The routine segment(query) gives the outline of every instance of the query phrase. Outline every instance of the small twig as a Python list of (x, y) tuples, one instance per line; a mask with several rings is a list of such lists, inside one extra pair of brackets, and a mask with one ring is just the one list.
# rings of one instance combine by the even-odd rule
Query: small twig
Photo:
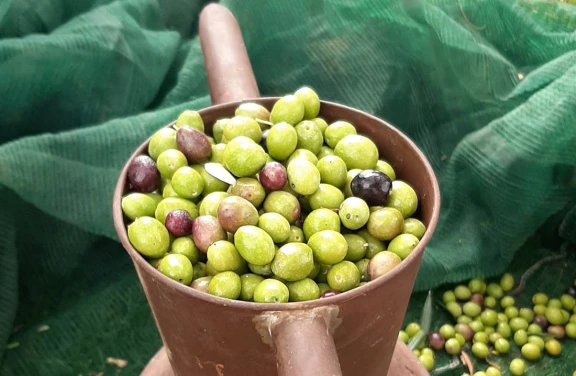
[(517, 287), (513, 290), (509, 291), (507, 295), (512, 296), (518, 295), (524, 291), (527, 281), (540, 267), (545, 264), (551, 262), (555, 261), (560, 260), (566, 257), (565, 253), (560, 254), (548, 256), (541, 259), (528, 269), (526, 271), (521, 277), (520, 281)]
[(486, 362), (491, 366), (499, 370), (500, 371), (501, 371), (501, 367), (495, 362), (491, 360), (488, 358), (486, 358)]
[(18, 342), (13, 342), (8, 344), (7, 343), (6, 349), (9, 350), (15, 349), (15, 348), (19, 347), (20, 343)]
[(113, 365), (119, 368), (125, 368), (128, 363), (126, 360), (117, 358), (109, 357), (106, 359), (106, 363), (112, 365)]
[(448, 371), (450, 371), (458, 367), (462, 364), (460, 360), (456, 357), (453, 357), (453, 360), (448, 364), (444, 366), (435, 369), (431, 374), (437, 375), (438, 374), (444, 373)]
[(460, 358), (462, 362), (468, 369), (470, 375), (473, 375), (474, 373), (474, 367), (472, 362), (468, 354), (464, 351), (462, 351), (460, 357)]

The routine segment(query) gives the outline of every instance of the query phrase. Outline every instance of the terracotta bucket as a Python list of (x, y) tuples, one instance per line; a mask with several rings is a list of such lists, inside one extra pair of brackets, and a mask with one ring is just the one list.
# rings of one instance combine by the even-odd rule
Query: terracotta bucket
[[(363, 286), (333, 297), (301, 303), (263, 304), (223, 299), (203, 293), (169, 279), (152, 267), (131, 245), (128, 239), (120, 203), (125, 190), (126, 172), (131, 159), (147, 151), (147, 140), (133, 154), (121, 173), (115, 191), (113, 209), (115, 228), (123, 245), (132, 259), (157, 324), (174, 375), (263, 376), (275, 375), (304, 376), (344, 375), (349, 376), (379, 376), (387, 374), (424, 250), (436, 227), (439, 212), (440, 198), (436, 177), (426, 158), (413, 142), (389, 124), (367, 113), (343, 105), (322, 101), (320, 115), (329, 123), (338, 120), (349, 121), (357, 127), (358, 132), (369, 137), (377, 144), (382, 158), (390, 162), (396, 170), (398, 178), (411, 184), (420, 197), (418, 215), (427, 227), (427, 232), (415, 250), (392, 272)], [(213, 4), (205, 8), (200, 17), (200, 35), (213, 106), (199, 111), (209, 133), (213, 123), (220, 118), (233, 116), (235, 108), (244, 101), (256, 102), (270, 109), (278, 98), (260, 98), (257, 86), (238, 26), (232, 14), (223, 7)], [(420, 368), (411, 366), (399, 373), (404, 375), (419, 374)]]

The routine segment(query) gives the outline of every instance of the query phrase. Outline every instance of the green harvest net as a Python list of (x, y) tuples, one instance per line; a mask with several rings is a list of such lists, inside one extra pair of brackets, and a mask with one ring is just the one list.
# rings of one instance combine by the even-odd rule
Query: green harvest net
[[(119, 171), (133, 150), (146, 138), (185, 109), (199, 109), (210, 104), (197, 30), (197, 15), (206, 2), (189, 0), (3, 0), (0, 4), (0, 144), (0, 375), (42, 375), (137, 374), (161, 343), (130, 259), (116, 240), (111, 214), (112, 193)], [(322, 98), (356, 107), (386, 119), (409, 135), (428, 156), (439, 178), (443, 203), (439, 227), (426, 252), (416, 286), (418, 291), (476, 276), (495, 276), (507, 269), (514, 257), (525, 266), (542, 255), (541, 247), (555, 242), (558, 223), (566, 240), (576, 241), (576, 7), (565, 3), (523, 0), (405, 0), (401, 1), (297, 0), (230, 0), (221, 2), (233, 11), (241, 26), (262, 95), (283, 95), (307, 84), (315, 88)], [(559, 279), (572, 280), (575, 263), (539, 274), (543, 285), (556, 286)], [(539, 374), (569, 375), (572, 371), (576, 346), (566, 345), (563, 361), (550, 362), (561, 368)], [(551, 230), (542, 245), (527, 239), (546, 223)], [(127, 359), (128, 365), (122, 370), (104, 363), (109, 356)], [(416, 295), (407, 318), (418, 318), (420, 297)]]

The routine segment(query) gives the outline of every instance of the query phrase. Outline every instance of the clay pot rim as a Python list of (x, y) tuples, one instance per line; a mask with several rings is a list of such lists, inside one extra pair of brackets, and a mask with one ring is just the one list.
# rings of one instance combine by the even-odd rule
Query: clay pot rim
[[(373, 119), (396, 133), (407, 142), (425, 168), (428, 182), (432, 185), (433, 195), (433, 205), (430, 220), (425, 233), (419, 243), (409, 256), (390, 272), (375, 280), (343, 293), (331, 297), (302, 302), (274, 303), (258, 303), (222, 298), (199, 291), (168, 278), (151, 265), (131, 244), (128, 238), (121, 206), (121, 200), (124, 193), (127, 169), (131, 161), (137, 156), (145, 152), (151, 136), (142, 143), (129, 158), (122, 169), (118, 179), (113, 198), (113, 220), (116, 231), (123, 246), (128, 252), (134, 262), (153, 275), (168, 288), (174, 289), (197, 299), (220, 306), (232, 306), (238, 309), (244, 309), (257, 312), (309, 309), (327, 305), (337, 305), (346, 301), (354, 299), (367, 294), (396, 277), (410, 262), (415, 262), (424, 250), (436, 228), (439, 216), (440, 206), (440, 193), (438, 183), (433, 169), (425, 156), (412, 140), (399, 130), (387, 122), (366, 112), (344, 105), (329, 101), (321, 100), (321, 110), (323, 105), (339, 108), (348, 112)], [(236, 107), (242, 103), (251, 102), (263, 104), (275, 102), (282, 97), (259, 97), (257, 98), (247, 98), (242, 100), (209, 106), (197, 111), (202, 117), (209, 112), (217, 112), (225, 108)], [(161, 128), (174, 126), (174, 121)]]

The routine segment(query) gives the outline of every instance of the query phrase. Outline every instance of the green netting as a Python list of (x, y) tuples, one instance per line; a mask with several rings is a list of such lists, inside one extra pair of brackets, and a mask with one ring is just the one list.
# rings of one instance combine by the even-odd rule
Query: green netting
[[(3, 375), (82, 375), (104, 371), (108, 374), (136, 374), (161, 344), (129, 258), (115, 240), (111, 214), (112, 191), (120, 169), (137, 144), (186, 108), (199, 109), (210, 104), (196, 27), (198, 14), (205, 2), (186, 0), (5, 0), (0, 3), (0, 100), (2, 111), (0, 123), (0, 337)], [(418, 291), (475, 276), (493, 276), (505, 270), (522, 244), (554, 214), (561, 213), (552, 232), (556, 237), (558, 223), (564, 237), (575, 242), (576, 139), (576, 7), (548, 1), (469, 0), (351, 1), (340, 0), (222, 1), (239, 19), (262, 95), (283, 95), (305, 84), (314, 87), (323, 98), (360, 108), (388, 120), (407, 133), (425, 152), (439, 176), (443, 202), (440, 225), (426, 253), (417, 284)], [(120, 372), (104, 363), (107, 356), (126, 358), (129, 365)], [(17, 342), (17, 348), (4, 351), (4, 344)], [(532, 255), (530, 248), (521, 250), (520, 258)], [(49, 325), (49, 331), (37, 332), (39, 325)]]

